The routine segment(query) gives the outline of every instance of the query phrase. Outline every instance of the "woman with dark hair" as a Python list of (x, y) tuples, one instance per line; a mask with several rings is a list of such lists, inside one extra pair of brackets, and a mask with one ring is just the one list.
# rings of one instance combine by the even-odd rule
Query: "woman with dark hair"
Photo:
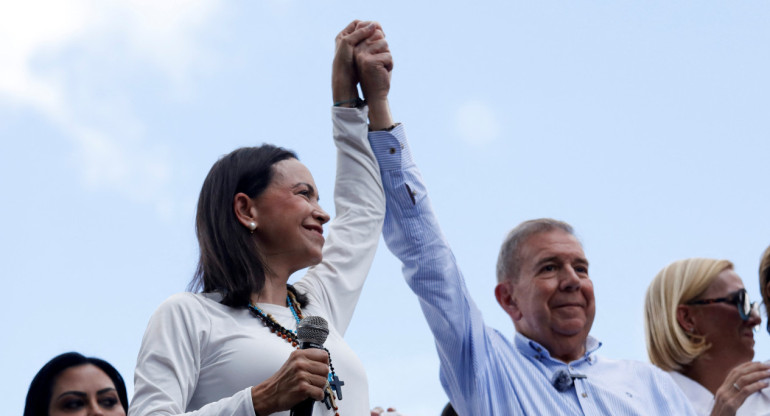
[[(385, 213), (385, 202), (377, 164), (367, 138), (368, 129), (376, 130), (392, 126), (387, 100), (392, 61), (380, 25), (354, 21), (338, 35), (332, 73), (334, 137), (338, 151), (337, 172), (334, 199), (337, 216), (330, 224), (326, 241), (323, 236), (323, 226), (331, 218), (318, 204), (319, 192), (309, 171), (292, 152), (270, 145), (237, 149), (215, 163), (204, 182), (198, 203), (196, 226), (201, 258), (190, 288), (203, 293), (183, 293), (172, 296), (159, 307), (149, 322), (138, 357), (130, 416), (195, 414), (200, 415), (289, 415), (288, 409), (308, 399), (316, 400), (313, 415), (369, 415), (368, 384), (362, 364), (343, 339), (375, 253)], [(304, 315), (320, 316), (328, 320), (329, 334), (322, 349), (297, 349), (296, 327)], [(287, 284), (290, 274), (307, 267), (311, 268), (293, 287)], [(360, 80), (369, 108), (358, 98), (357, 85)]]
[(80, 416), (95, 414), (102, 414), (106, 416), (126, 416), (128, 403), (125, 383), (118, 371), (110, 364), (98, 358), (84, 356), (75, 352), (68, 352), (55, 357), (43, 366), (32, 380), (27, 395), (24, 416), (57, 416), (61, 415)]

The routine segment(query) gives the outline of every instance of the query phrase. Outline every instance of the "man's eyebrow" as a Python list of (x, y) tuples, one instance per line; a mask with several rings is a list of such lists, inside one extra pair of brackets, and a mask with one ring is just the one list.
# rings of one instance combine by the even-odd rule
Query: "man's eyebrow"
[(537, 268), (538, 267), (544, 264), (556, 261), (558, 260), (558, 257), (556, 256), (547, 256), (549, 257), (545, 257), (536, 262), (534, 266)]
[[(534, 266), (537, 268), (538, 267), (543, 265), (544, 264), (552, 262), (556, 262), (559, 260), (559, 256), (554, 255), (552, 256), (545, 257), (536, 262)], [(589, 264), (588, 260), (586, 258), (580, 257), (574, 260), (577, 261), (575, 262), (588, 266)]]

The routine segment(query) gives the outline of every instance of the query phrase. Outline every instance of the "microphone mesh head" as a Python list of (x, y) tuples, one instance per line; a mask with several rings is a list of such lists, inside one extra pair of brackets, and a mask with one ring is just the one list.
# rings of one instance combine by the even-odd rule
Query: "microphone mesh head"
[(297, 338), (300, 343), (311, 343), (321, 345), (324, 343), (329, 333), (327, 321), (323, 318), (318, 316), (307, 316), (300, 321), (297, 328)]

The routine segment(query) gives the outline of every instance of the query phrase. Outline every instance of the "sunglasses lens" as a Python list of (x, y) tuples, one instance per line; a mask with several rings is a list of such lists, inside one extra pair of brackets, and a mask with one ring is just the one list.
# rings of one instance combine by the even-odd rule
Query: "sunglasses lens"
[(754, 306), (751, 302), (748, 294), (744, 291), (739, 294), (738, 305), (739, 310), (741, 319), (745, 321), (748, 320), (752, 312)]

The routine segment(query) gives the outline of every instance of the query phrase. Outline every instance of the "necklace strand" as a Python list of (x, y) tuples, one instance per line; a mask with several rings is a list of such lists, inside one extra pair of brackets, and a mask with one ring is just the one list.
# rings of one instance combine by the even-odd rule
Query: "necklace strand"
[[(296, 331), (284, 327), (279, 323), (275, 319), (271, 314), (265, 312), (250, 301), (249, 306), (249, 311), (265, 325), (270, 331), (291, 344), (294, 348), (298, 348), (298, 341)], [(326, 394), (330, 397), (330, 401), (326, 404), (328, 408), (333, 408), (335, 412), (335, 416), (339, 416), (338, 407), (334, 399), (336, 395), (338, 400), (341, 400), (341, 386), (345, 383), (340, 381), (334, 369), (332, 362), (331, 355), (326, 347), (322, 348), (326, 351), (329, 358), (329, 363), (330, 371), (327, 377), (327, 383), (325, 387)], [(301, 309), (293, 293), (288, 290), (287, 299), (288, 306), (291, 311), (297, 326), (303, 317)], [(330, 384), (336, 386), (333, 391)]]
[[(294, 347), (298, 346), (296, 331), (287, 329), (278, 323), (271, 315), (266, 313), (256, 306), (255, 304), (249, 303), (249, 309), (252, 314), (253, 315), (261, 320), (265, 326), (269, 328), (271, 332), (290, 343)], [(287, 301), (298, 325), (303, 316), (298, 304), (297, 305), (295, 310), (296, 299), (293, 300), (293, 295), (290, 291), (287, 297)]]

